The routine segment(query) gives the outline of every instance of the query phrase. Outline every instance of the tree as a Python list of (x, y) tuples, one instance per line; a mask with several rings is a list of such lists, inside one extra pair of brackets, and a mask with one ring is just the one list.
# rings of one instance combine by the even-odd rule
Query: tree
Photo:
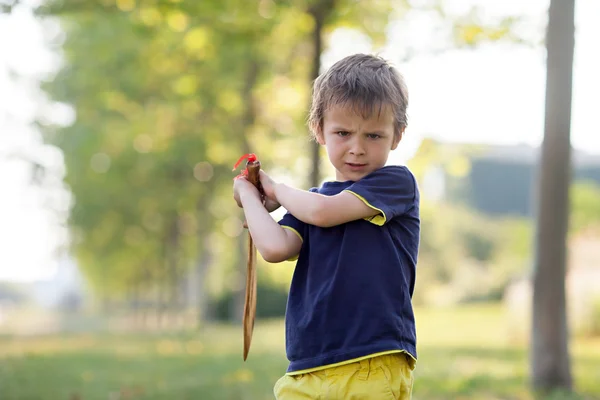
[[(315, 4), (309, 9), (309, 13), (312, 17), (314, 21), (314, 26), (312, 34), (312, 47), (313, 45), (312, 65), (310, 79), (311, 84), (317, 79), (320, 73), (321, 65), (321, 56), (323, 49), (322, 41), (324, 22), (331, 13), (334, 7), (334, 0), (323, 0)], [(320, 146), (316, 141), (311, 144), (311, 170), (309, 180), (311, 187), (318, 187), (320, 178)]]
[(72, 249), (84, 274), (100, 297), (111, 300), (128, 296), (132, 303), (155, 304), (160, 312), (179, 309), (186, 295), (180, 288), (193, 267), (201, 288), (196, 292), (200, 310), (205, 307), (210, 264), (218, 264), (224, 282), (235, 278), (234, 266), (242, 265), (242, 253), (214, 251), (215, 242), (230, 242), (226, 247), (235, 247), (235, 214), (239, 211), (231, 199), (231, 164), (243, 153), (256, 150), (265, 165), (277, 164), (276, 157), (296, 158), (296, 146), (282, 146), (287, 151), (275, 152), (277, 144), (295, 137), (304, 110), (287, 112), (299, 81), (304, 89), (308, 69), (308, 51), (303, 51), (298, 37), (305, 37), (312, 27), (303, 10), (289, 5), (266, 2), (269, 10), (252, 3), (188, 2), (159, 1), (155, 4), (115, 3), (100, 4), (71, 0), (45, 2), (37, 11), (40, 17), (58, 18), (67, 34), (62, 48), (65, 64), (52, 80), (43, 85), (51, 100), (72, 104), (77, 116), (72, 126), (58, 127), (42, 124), (45, 140), (61, 149), (64, 155), (67, 173), (65, 178), (74, 199), (69, 220), (73, 241)]
[(534, 388), (544, 390), (558, 388), (571, 389), (572, 382), (568, 349), (568, 333), (566, 311), (565, 277), (566, 273), (566, 242), (568, 227), (569, 203), (569, 191), (571, 170), (570, 159), (570, 137), (572, 78), (574, 43), (574, 0), (551, 0), (546, 40), (547, 54), (547, 69), (544, 137), (540, 162), (538, 195), (539, 201), (536, 230), (536, 257), (533, 284), (532, 352), (531, 356), (532, 382)]

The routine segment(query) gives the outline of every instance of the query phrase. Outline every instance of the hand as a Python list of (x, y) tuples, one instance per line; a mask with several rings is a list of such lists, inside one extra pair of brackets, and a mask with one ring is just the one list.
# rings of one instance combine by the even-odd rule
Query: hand
[(258, 172), (260, 173), (259, 177), (264, 192), (267, 199), (272, 201), (278, 204), (275, 194), (275, 186), (277, 183), (270, 178), (262, 169)]
[(243, 207), (241, 197), (247, 195), (256, 195), (260, 200), (260, 193), (252, 183), (248, 181), (246, 177), (240, 176), (234, 180), (233, 189), (234, 193), (233, 197), (239, 207), (241, 208)]
[(277, 201), (273, 200), (272, 200), (267, 197), (266, 199), (265, 197), (265, 207), (269, 213), (270, 213), (276, 210), (281, 206)]

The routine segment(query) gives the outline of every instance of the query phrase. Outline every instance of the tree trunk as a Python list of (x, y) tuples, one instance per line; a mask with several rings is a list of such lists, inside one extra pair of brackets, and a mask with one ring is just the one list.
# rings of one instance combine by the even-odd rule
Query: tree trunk
[(165, 314), (167, 311), (168, 292), (169, 288), (168, 282), (169, 274), (169, 239), (168, 232), (166, 232), (162, 245), (161, 264), (159, 273), (155, 276), (156, 282), (156, 326), (157, 330), (163, 329)]
[[(213, 258), (213, 251), (209, 237), (210, 228), (213, 224), (210, 213), (206, 211), (208, 200), (207, 196), (201, 196), (196, 203), (196, 214), (198, 230), (197, 233), (197, 245), (198, 251), (195, 264), (194, 279), (191, 290), (190, 296), (193, 300), (196, 311), (196, 321), (198, 329), (202, 329), (207, 321), (211, 319), (209, 307), (209, 299), (206, 282)], [(208, 188), (208, 193), (212, 193), (215, 185), (211, 183)]]
[(545, 117), (545, 128), (539, 173), (538, 201), (539, 205), (536, 232), (536, 261), (533, 279), (532, 362), (532, 384), (535, 389), (547, 390), (557, 388), (570, 390), (572, 385), (568, 347), (568, 329), (567, 325), (565, 280), (566, 274), (568, 218), (569, 210), (569, 190), (571, 170), (570, 159), (570, 135), (572, 80), (572, 69), (574, 45), (574, 0), (551, 0), (546, 42), (547, 50), (547, 71)]
[(179, 255), (180, 247), (180, 234), (178, 224), (178, 218), (176, 213), (173, 213), (170, 220), (169, 235), (167, 250), (168, 254), (167, 269), (168, 267), (168, 291), (169, 293), (167, 318), (170, 322), (170, 326), (176, 326), (179, 312), (179, 295), (180, 271), (180, 259)]
[[(320, 59), (322, 51), (322, 21), (315, 16), (314, 18), (315, 22), (313, 34), (313, 57), (311, 75), (311, 85), (319, 75), (321, 64)], [(309, 180), (310, 178), (310, 187), (318, 187), (320, 179), (320, 145), (314, 140), (311, 144), (311, 170)]]
[[(315, 23), (313, 33), (312, 31), (313, 56), (311, 74), (311, 86), (319, 75), (321, 66), (321, 54), (323, 50), (322, 38), (325, 21), (334, 8), (334, 0), (322, 0), (309, 9), (309, 14), (312, 16)], [(320, 146), (316, 141), (311, 143), (311, 170), (309, 178), (310, 187), (318, 187), (320, 182)]]
[(198, 328), (203, 328), (206, 322), (211, 320), (212, 316), (209, 307), (209, 297), (207, 291), (207, 286), (206, 282), (212, 261), (213, 255), (208, 239), (205, 237), (199, 239), (202, 243), (201, 253), (197, 261), (195, 278), (196, 294), (195, 299), (197, 312), (196, 312)]

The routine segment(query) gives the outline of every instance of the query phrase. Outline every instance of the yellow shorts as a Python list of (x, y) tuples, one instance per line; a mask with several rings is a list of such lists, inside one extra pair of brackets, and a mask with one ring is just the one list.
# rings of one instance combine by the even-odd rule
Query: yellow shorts
[(378, 400), (400, 400), (411, 399), (412, 393), (414, 360), (404, 353), (392, 353), (362, 360), (352, 363), (296, 375), (285, 375), (276, 382), (274, 389), (274, 393), (277, 400), (315, 399), (334, 400), (365, 400), (369, 399)]

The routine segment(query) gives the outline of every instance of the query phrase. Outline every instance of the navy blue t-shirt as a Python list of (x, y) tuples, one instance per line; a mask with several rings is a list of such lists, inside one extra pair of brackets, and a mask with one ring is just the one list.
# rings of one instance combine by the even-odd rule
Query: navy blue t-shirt
[(420, 236), (419, 193), (415, 178), (408, 168), (401, 166), (386, 166), (357, 181), (326, 182), (319, 188), (311, 191), (330, 196), (345, 191), (350, 192), (381, 213), (373, 217), (327, 228), (306, 224), (288, 213), (278, 222), (283, 226), (294, 229), (303, 240), (291, 284), (286, 313), (286, 352), (290, 362), (288, 373), (334, 364), (377, 353), (398, 350), (407, 352), (416, 359), (416, 330), (411, 300), (415, 284), (416, 266)]

